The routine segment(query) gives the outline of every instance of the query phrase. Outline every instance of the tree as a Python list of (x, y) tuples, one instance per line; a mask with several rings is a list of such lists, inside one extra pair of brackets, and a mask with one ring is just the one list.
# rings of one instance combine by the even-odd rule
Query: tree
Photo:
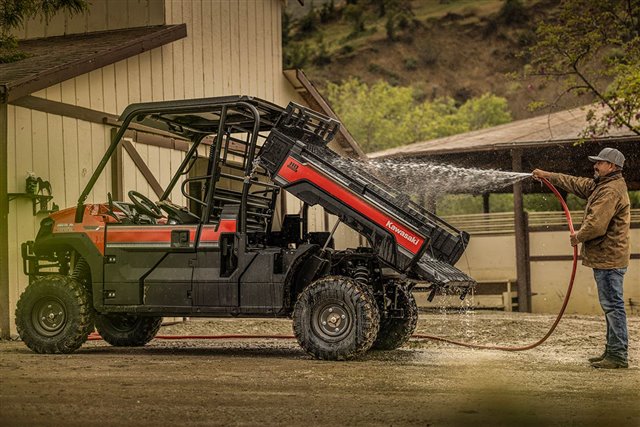
[[(593, 95), (599, 102), (604, 112), (591, 108), (587, 117), (588, 123), (582, 137), (592, 137), (606, 135), (611, 128), (625, 127), (640, 136), (640, 14), (640, 0), (566, 0), (559, 6), (559, 15), (555, 21), (539, 23), (537, 30), (537, 41), (530, 49), (534, 76), (560, 81), (563, 89), (562, 95), (568, 93)], [(550, 104), (556, 105), (559, 98)], [(538, 103), (539, 107), (549, 103)]]
[(63, 11), (72, 15), (86, 11), (88, 7), (87, 0), (0, 0), (0, 63), (11, 62), (25, 58), (26, 54), (19, 50), (16, 38), (10, 34), (12, 30), (21, 26), (29, 19), (38, 16), (42, 17), (47, 23), (58, 11)]
[(450, 98), (442, 98), (431, 101), (417, 102), (414, 97), (414, 89), (410, 87), (395, 87), (384, 81), (379, 81), (371, 86), (353, 77), (340, 84), (329, 83), (327, 89), (328, 97), (338, 115), (366, 153), (384, 149), (497, 125), (511, 120), (506, 100), (487, 93), (479, 98), (472, 98), (460, 107), (456, 106), (455, 101)]

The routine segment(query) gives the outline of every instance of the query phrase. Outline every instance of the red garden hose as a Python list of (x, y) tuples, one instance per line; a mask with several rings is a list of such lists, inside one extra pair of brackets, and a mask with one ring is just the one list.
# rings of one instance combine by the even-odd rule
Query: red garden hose
[[(422, 338), (440, 341), (461, 346), (478, 349), (489, 349), (507, 351), (525, 351), (536, 347), (545, 342), (554, 331), (559, 323), (563, 315), (569, 301), (574, 282), (577, 267), (578, 251), (577, 246), (573, 246), (573, 262), (572, 271), (566, 295), (564, 299), (563, 304), (553, 324), (545, 336), (538, 341), (529, 345), (515, 347), (488, 345), (484, 345), (468, 343), (456, 341), (436, 336), (420, 334), (414, 334), (413, 338)], [(557, 197), (561, 204), (568, 222), (568, 226), (571, 234), (575, 233), (570, 213), (565, 201), (558, 191), (550, 182), (543, 178), (539, 178)]]
[[(560, 311), (557, 316), (554, 323), (544, 337), (532, 344), (524, 346), (515, 347), (475, 344), (456, 341), (436, 336), (421, 334), (415, 334), (411, 336), (414, 338), (418, 338), (435, 340), (466, 347), (478, 349), (489, 349), (507, 351), (523, 351), (531, 349), (538, 346), (547, 340), (554, 331), (559, 323), (563, 315), (571, 295), (572, 290), (577, 267), (578, 251), (576, 245), (573, 249), (573, 262), (572, 271), (567, 292)], [(154, 339), (175, 340), (189, 339), (210, 340), (249, 339), (294, 339), (294, 336), (284, 335), (249, 335), (235, 334), (233, 335), (157, 335)], [(572, 234), (575, 232), (569, 210), (563, 198), (554, 186), (544, 178), (539, 178), (556, 196), (561, 204), (568, 222), (569, 229)], [(103, 339), (95, 332), (89, 335), (88, 340), (99, 340)]]

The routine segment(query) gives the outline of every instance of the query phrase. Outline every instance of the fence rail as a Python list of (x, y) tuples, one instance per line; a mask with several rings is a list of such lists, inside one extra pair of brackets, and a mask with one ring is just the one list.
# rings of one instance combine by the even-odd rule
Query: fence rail
[[(453, 215), (442, 217), (449, 223), (459, 229), (475, 235), (492, 234), (505, 234), (514, 233), (514, 212), (503, 212), (501, 213)], [(528, 212), (528, 219), (529, 227), (548, 227), (567, 226), (567, 221), (562, 211), (556, 211), (552, 212)], [(574, 225), (578, 229), (581, 222), (583, 213), (582, 211), (572, 211), (571, 214)], [(640, 209), (631, 209), (631, 223), (635, 225), (640, 225)]]

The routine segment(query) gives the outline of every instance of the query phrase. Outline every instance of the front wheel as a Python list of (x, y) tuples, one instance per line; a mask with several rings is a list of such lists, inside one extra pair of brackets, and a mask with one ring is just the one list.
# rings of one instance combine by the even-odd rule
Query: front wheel
[(418, 308), (413, 294), (405, 286), (397, 286), (393, 298), (389, 298), (391, 305), (395, 299), (395, 307), (392, 306), (388, 307), (389, 315), (385, 318), (381, 319), (379, 332), (376, 340), (373, 345), (373, 349), (380, 350), (392, 350), (400, 347), (408, 341), (415, 330), (417, 326), (418, 316)]
[(379, 313), (374, 299), (371, 294), (350, 278), (339, 276), (330, 276), (318, 280), (311, 284), (300, 294), (294, 307), (293, 320), (294, 332), (299, 344), (306, 352), (319, 359), (332, 360), (345, 360), (357, 357), (367, 351), (375, 340), (379, 325)]
[(143, 346), (154, 338), (162, 324), (162, 317), (150, 317), (125, 314), (100, 314), (96, 316), (95, 323), (97, 331), (106, 342), (114, 346), (128, 347)]
[(93, 329), (93, 310), (91, 305), (89, 292), (77, 281), (69, 276), (57, 275), (48, 275), (37, 279), (29, 285), (20, 297), (15, 313), (16, 319), (16, 328), (21, 339), (29, 348), (38, 353), (70, 353), (78, 349), (86, 341), (89, 334)]

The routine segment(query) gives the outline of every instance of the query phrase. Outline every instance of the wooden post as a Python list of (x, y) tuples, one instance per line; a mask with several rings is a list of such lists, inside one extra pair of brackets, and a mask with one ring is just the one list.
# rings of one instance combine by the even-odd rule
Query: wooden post
[(7, 174), (8, 164), (8, 145), (7, 116), (8, 112), (7, 104), (1, 103), (0, 106), (0, 339), (10, 339), (9, 288), (9, 277), (8, 270), (9, 266), (8, 237), (8, 213), (9, 209), (8, 194), (8, 178)]
[[(112, 186), (111, 190), (113, 199), (119, 201), (125, 200), (124, 197), (124, 190), (123, 186), (124, 174), (123, 168), (124, 169), (122, 146), (118, 146), (115, 153), (111, 158), (112, 178)], [(111, 139), (112, 141), (118, 131), (114, 127), (111, 131)]]
[(437, 205), (437, 201), (435, 196), (433, 195), (429, 195), (425, 197), (424, 195), (421, 195), (421, 200), (423, 200), (422, 206), (423, 206), (429, 211), (433, 213), (436, 213)]
[(483, 213), (487, 214), (490, 213), (490, 194), (488, 193), (484, 193), (482, 194), (483, 202)]
[[(530, 266), (528, 261), (527, 232), (528, 232), (527, 221), (523, 206), (523, 198), (522, 183), (518, 182), (513, 185), (514, 203), (515, 235), (518, 302), (518, 310), (521, 312), (531, 312), (530, 270)], [(512, 171), (517, 172), (522, 172), (522, 151), (515, 149), (511, 151), (512, 163)]]

